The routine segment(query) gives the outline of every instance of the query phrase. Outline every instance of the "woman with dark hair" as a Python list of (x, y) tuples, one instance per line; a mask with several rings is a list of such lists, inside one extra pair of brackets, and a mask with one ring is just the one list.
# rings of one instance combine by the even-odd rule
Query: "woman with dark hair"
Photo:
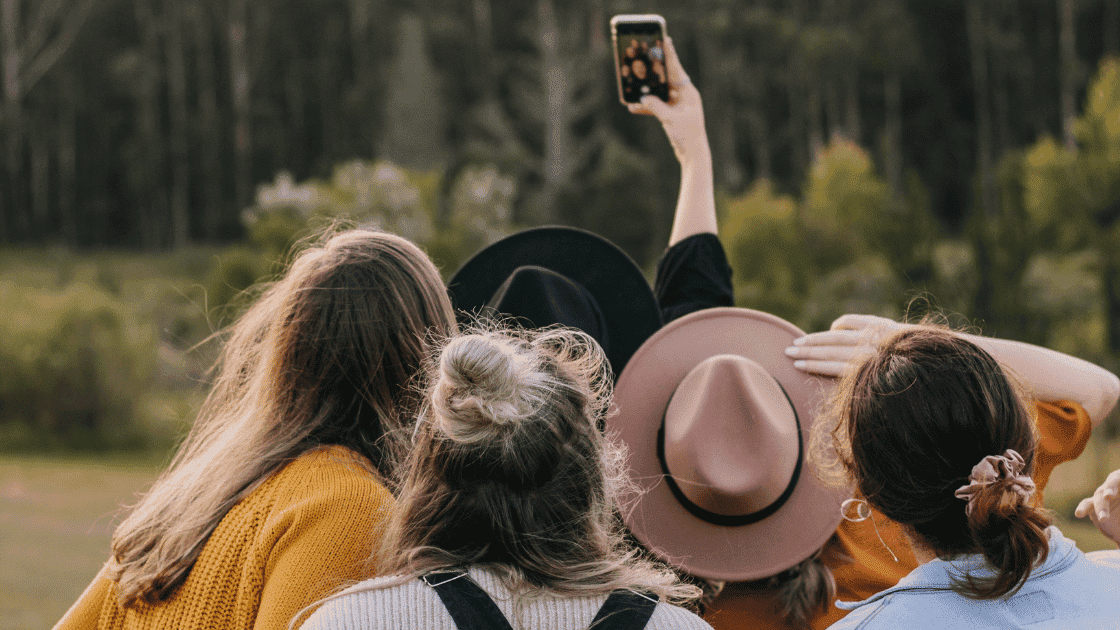
[(365, 576), (368, 554), (382, 536), (393, 500), (385, 485), (394, 466), (394, 436), (413, 425), (418, 399), (408, 390), (433, 341), (455, 332), (455, 319), (438, 271), (424, 252), (404, 238), (363, 229), (337, 233), (298, 254), (282, 279), (268, 288), (228, 331), (207, 401), (175, 458), (114, 533), (110, 561), (56, 628), (286, 628), (293, 614), (345, 583)]
[[(832, 604), (836, 599), (859, 600), (890, 587), (918, 565), (898, 525), (872, 510), (870, 519), (861, 521), (842, 520), (833, 537), (820, 549), (804, 551), (805, 559), (768, 578), (725, 583), (692, 575), (709, 592), (704, 618), (719, 630), (770, 628), (777, 630), (823, 629), (847, 613)], [(670, 41), (666, 44), (666, 60), (671, 97), (668, 104), (652, 97), (629, 106), (632, 113), (654, 115), (661, 123), (682, 166), (681, 188), (668, 248), (658, 265), (655, 289), (666, 325), (688, 314), (713, 307), (730, 306), (733, 300), (730, 268), (718, 237), (712, 180), (712, 164), (699, 92), (683, 70)], [(975, 337), (976, 341), (1018, 372), (1031, 372), (1032, 416), (1041, 441), (1033, 479), (1041, 490), (1054, 467), (1079, 455), (1088, 440), (1092, 426), (1101, 422), (1115, 404), (1120, 391), (1116, 377), (1102, 368), (1060, 353), (1014, 341)], [(867, 330), (903, 326), (883, 319), (849, 314), (837, 320), (830, 331), (811, 334), (786, 351), (792, 363), (805, 372), (831, 377), (839, 376), (857, 354), (867, 353)], [(661, 555), (671, 563), (680, 555), (669, 551)]]
[(625, 541), (615, 516), (618, 496), (623, 488), (622, 454), (602, 434), (597, 425), (609, 406), (611, 377), (602, 351), (589, 335), (568, 328), (538, 331), (480, 332), (451, 339), (432, 366), (426, 409), (417, 426), (409, 459), (403, 464), (399, 503), (380, 552), (382, 578), (366, 581), (327, 599), (303, 624), (304, 630), (527, 628), (538, 630), (584, 628), (710, 628), (694, 614), (671, 604), (693, 601), (700, 590), (678, 582), (670, 570), (640, 557)]
[(821, 471), (857, 489), (856, 513), (867, 514), (869, 506), (900, 526), (920, 564), (895, 586), (862, 601), (838, 604), (852, 612), (831, 628), (1000, 628), (1043, 627), (1115, 628), (1120, 615), (1120, 552), (1082, 553), (1051, 524), (1051, 516), (1039, 506), (1032, 474), (1038, 449), (1031, 408), (1018, 384), (996, 358), (962, 335), (929, 326), (896, 326), (858, 367), (844, 372), (829, 419), (814, 427), (813, 456)]

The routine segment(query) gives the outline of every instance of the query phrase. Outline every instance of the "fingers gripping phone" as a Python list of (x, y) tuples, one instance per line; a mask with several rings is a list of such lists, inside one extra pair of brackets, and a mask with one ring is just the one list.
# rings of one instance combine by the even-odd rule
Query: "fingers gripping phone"
[(662, 16), (654, 14), (627, 14), (614, 16), (610, 21), (617, 81), (620, 101), (624, 104), (640, 102), (642, 97), (648, 95), (656, 96), (667, 102), (669, 98), (669, 88), (664, 46), (666, 34), (665, 20)]

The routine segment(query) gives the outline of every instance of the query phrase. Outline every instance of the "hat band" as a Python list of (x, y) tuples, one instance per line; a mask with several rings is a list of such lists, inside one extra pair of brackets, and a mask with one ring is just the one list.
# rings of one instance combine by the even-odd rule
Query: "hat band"
[(669, 470), (665, 452), (665, 414), (664, 411), (657, 436), (657, 454), (668, 487), (679, 503), (693, 516), (711, 524), (730, 527), (737, 527), (756, 523), (776, 513), (792, 495), (799, 479), (803, 461), (803, 438), (797, 411), (784, 387), (775, 379), (793, 411), (798, 438), (798, 457), (789, 483), (781, 495), (765, 508), (743, 515), (725, 515), (709, 511), (692, 502), (679, 487)]

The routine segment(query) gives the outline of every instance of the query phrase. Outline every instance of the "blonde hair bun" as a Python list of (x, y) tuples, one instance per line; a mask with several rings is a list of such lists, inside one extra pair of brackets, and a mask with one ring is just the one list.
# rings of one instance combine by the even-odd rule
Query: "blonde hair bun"
[(493, 437), (492, 432), (515, 425), (534, 412), (533, 388), (544, 380), (533, 354), (519, 347), (513, 339), (487, 334), (471, 334), (452, 339), (440, 354), (432, 401), (437, 421), (446, 435), (458, 442), (478, 442)]

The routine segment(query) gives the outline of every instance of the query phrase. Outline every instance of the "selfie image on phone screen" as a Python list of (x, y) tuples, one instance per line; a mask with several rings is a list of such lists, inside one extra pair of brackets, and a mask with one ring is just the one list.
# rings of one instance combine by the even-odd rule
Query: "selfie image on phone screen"
[(615, 55), (618, 65), (617, 70), (621, 99), (626, 103), (639, 102), (643, 96), (652, 95), (667, 101), (669, 91), (664, 49), (664, 28), (662, 23), (652, 21), (620, 21), (613, 24), (614, 32)]

